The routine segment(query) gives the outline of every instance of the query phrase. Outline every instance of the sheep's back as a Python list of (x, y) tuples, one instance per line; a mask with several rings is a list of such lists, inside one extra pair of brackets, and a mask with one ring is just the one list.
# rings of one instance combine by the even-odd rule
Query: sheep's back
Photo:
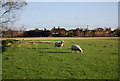
[(76, 45), (72, 45), (71, 48), (73, 50), (80, 50), (81, 49), (80, 46)]
[(60, 43), (62, 42), (57, 42), (56, 41), (55, 46), (60, 47), (64, 45)]

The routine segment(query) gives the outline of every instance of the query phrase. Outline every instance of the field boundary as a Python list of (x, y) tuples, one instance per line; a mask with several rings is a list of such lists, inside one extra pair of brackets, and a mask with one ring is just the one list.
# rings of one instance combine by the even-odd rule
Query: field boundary
[(1, 38), (1, 40), (11, 39), (22, 40), (63, 40), (66, 39), (64, 40), (77, 39), (118, 39), (120, 37), (24, 37), (26, 38), (22, 37), (20, 38)]

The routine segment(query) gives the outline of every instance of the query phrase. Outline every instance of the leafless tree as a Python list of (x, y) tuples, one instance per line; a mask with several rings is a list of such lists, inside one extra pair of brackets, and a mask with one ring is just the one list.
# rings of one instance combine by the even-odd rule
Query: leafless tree
[(18, 15), (18, 10), (22, 9), (26, 4), (27, 6), (27, 3), (25, 1), (21, 0), (10, 0), (12, 1), (8, 0), (0, 0), (0, 29), (2, 30), (9, 29), (7, 28), (11, 29), (9, 27), (11, 26), (8, 26), (14, 24), (12, 23), (16, 21), (17, 13)]

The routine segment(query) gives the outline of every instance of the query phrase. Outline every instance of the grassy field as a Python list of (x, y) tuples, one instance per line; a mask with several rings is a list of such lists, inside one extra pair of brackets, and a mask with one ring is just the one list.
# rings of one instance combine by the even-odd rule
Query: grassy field
[[(3, 75), (2, 78), (5, 79), (117, 79), (118, 77), (118, 39), (116, 38), (89, 38), (91, 39), (85, 38), (61, 38), (63, 39), (55, 38), (46, 38), (45, 40), (41, 38), (42, 39), (36, 40), (30, 40), (32, 39), (26, 40), (21, 40), (9, 47), (6, 47), (3, 53), (2, 54), (2, 59), (3, 65), (2, 70)], [(84, 51), (82, 54), (78, 52), (71, 52), (70, 48), (72, 44), (77, 44), (81, 46), (81, 47)], [(62, 41), (60, 40), (64, 40), (65, 42), (63, 47), (61, 48), (55, 48), (54, 46), (54, 42), (58, 41)]]

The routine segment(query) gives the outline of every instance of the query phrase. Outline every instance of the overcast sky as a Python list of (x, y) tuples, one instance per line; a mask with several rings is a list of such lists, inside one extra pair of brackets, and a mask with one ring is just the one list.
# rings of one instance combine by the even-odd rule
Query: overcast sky
[(71, 29), (79, 27), (84, 28), (88, 27), (86, 25), (88, 24), (90, 26), (88, 26), (89, 29), (93, 29), (99, 27), (111, 27), (113, 29), (117, 27), (118, 23), (118, 3), (116, 2), (28, 2), (28, 5), (21, 11), (20, 16), (16, 24), (18, 26), (24, 25), (27, 29), (27, 30), (32, 29), (38, 28), (41, 29), (45, 28), (50, 29), (55, 26), (59, 26), (63, 27), (67, 29)]

